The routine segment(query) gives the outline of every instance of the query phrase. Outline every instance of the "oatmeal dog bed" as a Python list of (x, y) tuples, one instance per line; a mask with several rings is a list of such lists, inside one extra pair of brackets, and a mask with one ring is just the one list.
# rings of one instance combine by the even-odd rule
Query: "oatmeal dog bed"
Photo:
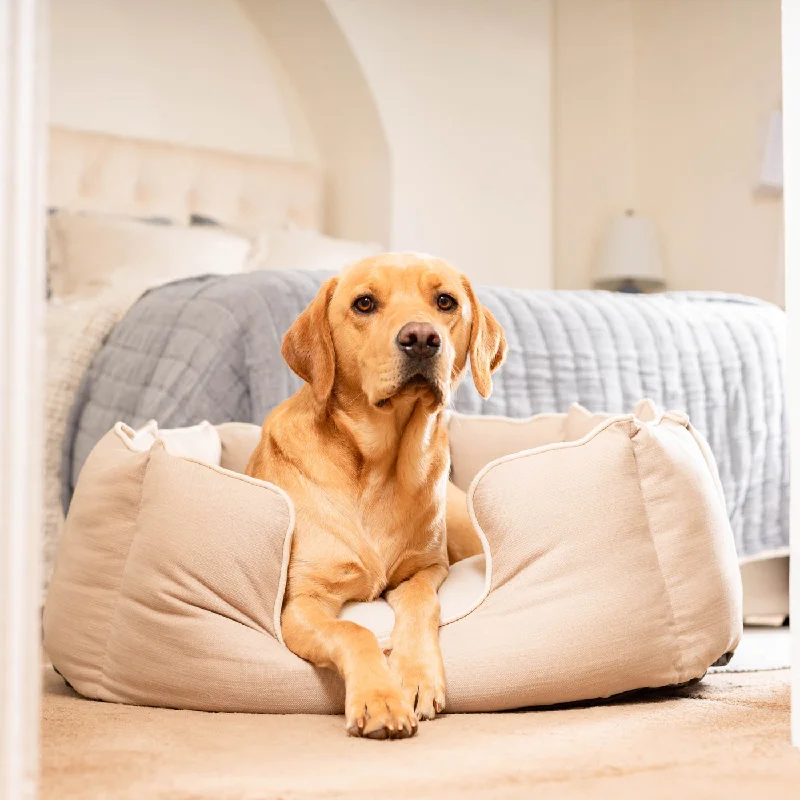
[[(455, 565), (441, 589), (442, 613), (441, 642), (447, 677), (448, 711), (488, 711), (602, 698), (638, 689), (676, 685), (702, 677), (709, 666), (733, 652), (741, 635), (741, 582), (717, 469), (707, 446), (681, 413), (661, 413), (645, 400), (630, 415), (593, 415), (576, 405), (566, 414), (546, 414), (522, 421), (499, 418), (454, 416), (450, 423), (453, 481), (467, 491), (469, 510), (486, 553)], [(294, 521), (293, 505), (279, 488), (240, 474), (259, 438), (258, 426), (234, 423), (159, 433), (154, 424), (136, 433), (121, 422), (96, 445), (80, 474), (44, 610), (45, 647), (56, 669), (81, 695), (107, 701), (212, 711), (342, 713), (344, 693), (339, 677), (296, 658), (281, 642), (280, 615)], [(387, 642), (394, 613), (382, 600), (348, 605), (342, 614), (369, 627)]]

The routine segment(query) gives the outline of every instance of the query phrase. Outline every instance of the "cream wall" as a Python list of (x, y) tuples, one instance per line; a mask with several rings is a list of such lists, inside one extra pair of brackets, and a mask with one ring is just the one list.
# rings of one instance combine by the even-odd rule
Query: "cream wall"
[(279, 158), (315, 159), (317, 150), (299, 101), (281, 66), (263, 38), (235, 0), (52, 0), (50, 16), (50, 122), (69, 127)]
[(634, 4), (637, 35), (636, 69), (636, 138), (640, 208), (659, 223), (670, 282), (682, 289), (723, 289), (783, 302), (783, 276), (777, 274), (781, 202), (755, 194), (770, 115), (781, 99), (780, 3), (776, 0), (657, 0)]
[(557, 0), (555, 20), (555, 96), (556, 180), (554, 185), (556, 274), (560, 288), (588, 287), (593, 253), (610, 219), (630, 205), (655, 221), (660, 235), (669, 287), (679, 289), (715, 289), (746, 293), (781, 302), (782, 288), (779, 255), (781, 200), (757, 195), (756, 188), (769, 116), (780, 103), (780, 0)]
[(614, 215), (631, 206), (654, 219), (661, 238), (669, 286), (680, 289), (722, 289), (782, 300), (782, 275), (779, 267), (780, 201), (754, 192), (768, 118), (780, 101), (779, 0), (435, 0), (301, 0), (52, 0), (51, 121), (61, 125), (270, 156), (320, 160), (328, 176), (328, 230), (340, 236), (376, 240), (389, 247), (434, 252), (451, 260), (477, 280), (516, 286), (586, 288), (598, 242)]
[(633, 25), (629, 0), (557, 0), (554, 11), (554, 181), (553, 186), (555, 275), (558, 288), (576, 289), (590, 286), (590, 265), (598, 246), (598, 239), (616, 213), (635, 203), (635, 162), (633, 148)]
[(391, 215), (390, 244), (394, 249), (432, 252), (450, 260), (476, 281), (537, 288), (552, 286), (550, 0), (367, 0), (327, 0), (358, 60), (374, 98), (387, 137), (391, 169)]

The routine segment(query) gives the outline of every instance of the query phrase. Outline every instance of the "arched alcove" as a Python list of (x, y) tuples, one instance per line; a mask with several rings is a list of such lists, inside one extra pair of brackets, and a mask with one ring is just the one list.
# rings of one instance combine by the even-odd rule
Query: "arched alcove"
[(551, 0), (373, 0), (239, 0), (282, 63), (302, 102), (329, 178), (330, 231), (349, 237), (376, 239), (392, 249), (430, 252), (449, 260), (475, 281), (543, 289), (552, 285), (551, 74)]
[(327, 231), (343, 238), (375, 241), (389, 247), (391, 241), (390, 218), (391, 181), (389, 151), (385, 134), (375, 103), (358, 61), (340, 27), (324, 0), (238, 0), (276, 55), (299, 98), (312, 131), (326, 177)]

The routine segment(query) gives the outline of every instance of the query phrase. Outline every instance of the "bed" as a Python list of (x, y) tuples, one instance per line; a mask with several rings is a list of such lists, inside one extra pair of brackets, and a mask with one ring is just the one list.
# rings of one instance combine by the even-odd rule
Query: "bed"
[(299, 267), (308, 262), (333, 264), (381, 250), (380, 243), (349, 242), (324, 236), (324, 178), (319, 166), (70, 129), (51, 127), (49, 134), (48, 173), (48, 302), (46, 318), (46, 421), (44, 543), (44, 583), (49, 579), (63, 523), (61, 462), (68, 416), (85, 371), (111, 331), (138, 297), (149, 289), (169, 281), (203, 273), (234, 274), (250, 269), (273, 269), (275, 260)]
[[(520, 418), (547, 411), (563, 412), (575, 401), (596, 412), (621, 412), (646, 395), (668, 408), (686, 412), (711, 445), (719, 464), (739, 558), (751, 564), (788, 554), (788, 459), (783, 369), (785, 324), (783, 312), (768, 303), (736, 296), (675, 292), (641, 297), (602, 292), (523, 291), (486, 286), (477, 291), (505, 327), (511, 345), (508, 361), (499, 373), (493, 398), (483, 403), (467, 381), (455, 396), (455, 409), (469, 414), (499, 414)], [(111, 292), (92, 298), (92, 313), (78, 312), (83, 329), (52, 350), (56, 365), (49, 378), (47, 575), (63, 518), (81, 467), (93, 445), (120, 419), (136, 427), (155, 417), (162, 427), (180, 427), (205, 419), (213, 423), (235, 420), (257, 423), (300, 384), (279, 356), (280, 337), (331, 271), (305, 269), (347, 262), (370, 247), (328, 250), (328, 260), (311, 247), (298, 259), (296, 249), (278, 248), (268, 268), (232, 270), (233, 274), (179, 275), (180, 280), (141, 291)], [(197, 152), (188, 160), (182, 149), (136, 143), (132, 155), (129, 140), (83, 140), (86, 135), (73, 133), (67, 144), (92, 180), (71, 176), (67, 196), (50, 193), (52, 199), (86, 211), (177, 219), (180, 225), (197, 219), (231, 231), (302, 223), (308, 233), (322, 226), (322, 182), (318, 172), (307, 165), (259, 165), (260, 180), (249, 182), (254, 165)], [(224, 201), (213, 192), (216, 184), (228, 186)], [(761, 612), (782, 607), (762, 599)], [(153, 179), (134, 180), (123, 170)], [(217, 173), (203, 165), (207, 156)], [(162, 172), (173, 176), (164, 184)]]

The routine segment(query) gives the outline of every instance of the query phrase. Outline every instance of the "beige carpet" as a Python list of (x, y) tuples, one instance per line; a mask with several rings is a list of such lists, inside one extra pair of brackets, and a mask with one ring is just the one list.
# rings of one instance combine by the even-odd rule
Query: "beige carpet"
[(449, 715), (421, 726), (420, 735), (412, 740), (377, 742), (346, 738), (341, 717), (230, 715), (119, 706), (80, 699), (50, 669), (46, 670), (42, 728), (43, 752), (41, 797), (45, 800), (161, 799), (174, 800), (337, 797), (348, 798), (613, 798), (617, 800), (663, 798), (674, 800), (787, 798), (800, 796), (800, 752), (789, 745), (789, 671), (711, 675), (697, 686), (672, 695), (588, 707), (482, 715)]

